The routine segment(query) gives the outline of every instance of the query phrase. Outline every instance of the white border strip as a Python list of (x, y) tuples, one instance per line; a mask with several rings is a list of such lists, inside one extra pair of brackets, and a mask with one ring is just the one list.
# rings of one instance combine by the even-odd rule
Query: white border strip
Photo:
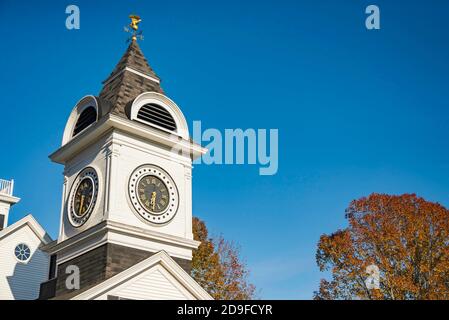
[(160, 84), (160, 80), (158, 79), (145, 74), (134, 69), (129, 67), (126, 67), (117, 73), (111, 78), (107, 80), (104, 84), (105, 85), (106, 85), (111, 82), (120, 75), (124, 72), (127, 71), (131, 72), (137, 75), (152, 81), (157, 83)]

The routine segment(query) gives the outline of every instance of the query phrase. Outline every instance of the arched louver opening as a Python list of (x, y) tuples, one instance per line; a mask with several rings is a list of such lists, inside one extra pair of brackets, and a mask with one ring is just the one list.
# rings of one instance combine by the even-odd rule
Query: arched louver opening
[(176, 124), (171, 114), (164, 108), (158, 105), (154, 104), (146, 104), (139, 109), (137, 116), (137, 118), (148, 123), (156, 125), (171, 131), (175, 131), (177, 128)]
[(95, 108), (93, 107), (88, 107), (82, 112), (77, 121), (75, 127), (73, 134), (73, 136), (75, 136), (79, 133), (97, 120), (97, 112)]

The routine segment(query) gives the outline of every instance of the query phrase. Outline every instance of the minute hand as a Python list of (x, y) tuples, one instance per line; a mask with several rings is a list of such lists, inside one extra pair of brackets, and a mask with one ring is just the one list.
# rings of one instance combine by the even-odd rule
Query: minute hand
[(85, 196), (83, 195), (82, 194), (81, 198), (79, 210), (79, 215), (82, 215), (82, 213), (84, 201)]
[(151, 207), (153, 211), (155, 210), (156, 200), (156, 192), (153, 191), (151, 195)]

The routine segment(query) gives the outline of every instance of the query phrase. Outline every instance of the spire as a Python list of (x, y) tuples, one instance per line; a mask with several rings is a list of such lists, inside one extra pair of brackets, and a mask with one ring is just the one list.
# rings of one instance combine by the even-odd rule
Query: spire
[(149, 65), (140, 48), (135, 37), (133, 37), (129, 46), (124, 54), (108, 78), (103, 83), (103, 88), (100, 93), (99, 97), (104, 100), (110, 103), (112, 113), (117, 115), (126, 116), (126, 108), (127, 104), (134, 100), (137, 96), (144, 92), (154, 91), (153, 92), (163, 93), (160, 83), (160, 79)]
[(127, 67), (144, 74), (150, 77), (155, 79), (160, 82), (160, 79), (149, 65), (140, 48), (136, 40), (132, 39), (130, 44), (126, 51), (118, 63), (109, 77), (103, 83), (107, 83), (109, 79), (110, 79)]

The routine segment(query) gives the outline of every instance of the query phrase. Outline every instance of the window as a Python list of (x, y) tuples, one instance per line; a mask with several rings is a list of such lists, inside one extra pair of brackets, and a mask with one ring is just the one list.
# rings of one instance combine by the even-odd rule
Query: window
[(74, 129), (73, 136), (75, 136), (79, 133), (85, 129), (97, 120), (97, 112), (95, 108), (93, 107), (88, 107), (81, 113), (77, 121)]
[(177, 128), (176, 123), (171, 114), (163, 107), (156, 104), (146, 104), (140, 108), (137, 114), (138, 119), (151, 124), (156, 125), (170, 131), (176, 131)]
[(56, 254), (52, 254), (50, 258), (49, 275), (49, 280), (54, 279), (56, 276), (56, 258), (57, 258)]
[(30, 249), (27, 245), (22, 243), (22, 244), (17, 245), (15, 249), (15, 255), (18, 260), (22, 262), (26, 262), (30, 258), (31, 254), (31, 250)]

